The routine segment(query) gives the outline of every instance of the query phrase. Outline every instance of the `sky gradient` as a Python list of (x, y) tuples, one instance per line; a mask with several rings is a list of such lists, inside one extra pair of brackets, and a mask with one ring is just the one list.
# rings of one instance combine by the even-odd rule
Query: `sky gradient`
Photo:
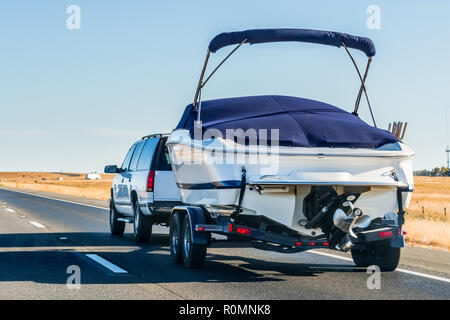
[[(445, 165), (445, 147), (448, 142), (450, 51), (450, 3), (442, 1), (237, 1), (136, 1), (70, 0), (38, 1), (6, 0), (0, 2), (0, 171), (56, 171), (73, 172), (102, 171), (105, 164), (120, 164), (130, 145), (145, 134), (169, 131), (175, 127), (185, 106), (191, 102), (209, 41), (220, 32), (259, 28), (287, 27), (330, 30), (370, 37), (378, 48), (366, 83), (378, 126), (386, 129), (390, 121), (408, 121), (405, 142), (417, 152), (413, 165), (415, 170)], [(279, 94), (303, 97), (323, 101), (352, 112), (360, 82), (344, 49), (311, 44), (279, 43), (244, 47), (225, 64), (203, 90), (203, 99), (262, 94)], [(70, 30), (66, 27), (67, 7), (73, 4), (81, 8), (81, 30)], [(381, 10), (381, 29), (369, 30), (366, 25), (368, 5), (378, 5)], [(224, 49), (213, 55), (210, 68), (219, 62), (230, 50)], [(360, 108), (361, 117), (371, 124), (367, 106), (362, 100)], [(366, 59), (364, 54), (353, 50), (353, 55), (363, 69)]]

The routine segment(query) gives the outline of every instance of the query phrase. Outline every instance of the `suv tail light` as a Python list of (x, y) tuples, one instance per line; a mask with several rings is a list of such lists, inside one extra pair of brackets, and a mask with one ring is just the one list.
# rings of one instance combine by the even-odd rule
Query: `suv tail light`
[(151, 170), (148, 175), (147, 182), (147, 192), (153, 192), (154, 187), (155, 171), (153, 170)]

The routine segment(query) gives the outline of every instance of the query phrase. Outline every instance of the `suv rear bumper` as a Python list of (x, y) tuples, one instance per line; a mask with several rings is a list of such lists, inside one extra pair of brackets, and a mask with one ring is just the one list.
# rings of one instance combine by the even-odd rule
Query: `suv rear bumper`
[(174, 207), (182, 205), (183, 203), (179, 201), (157, 201), (155, 202), (149, 203), (146, 205), (148, 210), (149, 210), (150, 214), (167, 214), (169, 217)]

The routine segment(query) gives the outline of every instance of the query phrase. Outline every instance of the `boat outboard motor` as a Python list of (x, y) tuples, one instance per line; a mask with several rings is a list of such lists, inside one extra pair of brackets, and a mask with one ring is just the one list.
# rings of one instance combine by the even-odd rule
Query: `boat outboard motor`
[(330, 186), (313, 186), (310, 193), (305, 197), (303, 207), (303, 212), (307, 220), (306, 228), (313, 228), (320, 227), (323, 229), (328, 230), (332, 225), (327, 217), (331, 217), (333, 212), (335, 208), (333, 208), (337, 195), (335, 190)]
[(337, 249), (343, 251), (348, 251), (352, 247), (352, 243), (350, 237), (357, 238), (357, 236), (352, 229), (356, 227), (364, 229), (368, 227), (371, 223), (371, 219), (368, 215), (364, 215), (361, 209), (355, 207), (351, 201), (355, 199), (351, 194), (343, 204), (344, 207), (350, 207), (350, 213), (348, 216), (343, 209), (339, 208), (334, 212), (333, 217), (333, 221), (334, 225), (346, 234), (339, 242), (336, 246)]
[(319, 227), (327, 236), (331, 247), (335, 247), (339, 250), (346, 251), (352, 247), (351, 237), (358, 238), (352, 229), (359, 228), (365, 229), (370, 225), (371, 219), (368, 215), (364, 215), (360, 208), (355, 207), (355, 203), (361, 194), (357, 192), (349, 193), (338, 195), (332, 186), (313, 186), (310, 193), (304, 198), (303, 211), (307, 221), (305, 228), (315, 228)]
[(360, 194), (358, 193), (354, 193), (338, 195), (332, 186), (313, 186), (310, 193), (304, 198), (303, 212), (308, 221), (305, 227), (308, 228), (315, 228), (320, 227), (324, 233), (330, 233), (336, 226), (348, 234), (348, 227), (352, 222), (348, 220), (349, 216), (349, 206), (354, 209), (353, 203), (357, 200)]
[(371, 219), (368, 215), (364, 215), (360, 208), (356, 208), (351, 202), (347, 201), (343, 203), (343, 206), (348, 206), (352, 209), (348, 216), (345, 211), (339, 208), (334, 212), (333, 217), (333, 221), (334, 225), (343, 231), (350, 234), (355, 237), (352, 229), (355, 227), (358, 227), (363, 229), (368, 227), (370, 225)]

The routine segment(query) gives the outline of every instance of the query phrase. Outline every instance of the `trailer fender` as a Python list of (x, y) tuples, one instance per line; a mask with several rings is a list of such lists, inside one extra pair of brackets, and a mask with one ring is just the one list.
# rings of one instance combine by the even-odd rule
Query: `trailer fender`
[(183, 215), (188, 215), (191, 225), (191, 238), (193, 243), (198, 244), (208, 244), (208, 232), (200, 232), (195, 230), (195, 226), (198, 224), (206, 224), (206, 215), (201, 207), (189, 206), (184, 207), (177, 207), (172, 210), (172, 215), (177, 212), (183, 213)]
[(403, 248), (405, 245), (404, 237), (405, 236), (401, 235), (390, 240), (390, 246), (396, 248)]

